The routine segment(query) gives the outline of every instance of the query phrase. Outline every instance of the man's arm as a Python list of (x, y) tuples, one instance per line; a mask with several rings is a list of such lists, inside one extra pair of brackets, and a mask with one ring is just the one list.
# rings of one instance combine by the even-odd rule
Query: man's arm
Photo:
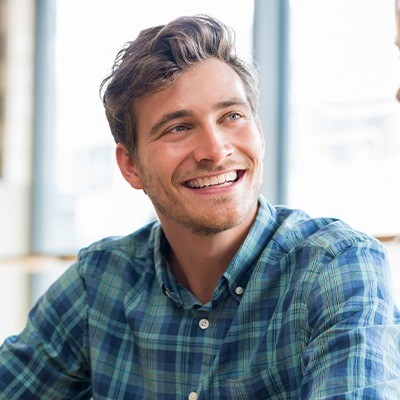
[(90, 372), (85, 352), (87, 314), (86, 295), (83, 279), (79, 276), (78, 264), (70, 268), (48, 291), (39, 301), (29, 314), (29, 319), (26, 327), (20, 335), (8, 338), (0, 349), (0, 399), (8, 400), (51, 399), (90, 399)]
[(335, 257), (318, 276), (308, 301), (309, 318), (308, 322), (309, 344), (303, 356), (302, 365), (304, 374), (301, 391), (301, 399), (400, 399), (400, 335), (399, 314), (394, 308), (392, 291), (390, 281), (390, 270), (384, 253), (378, 243), (367, 240), (347, 248)]

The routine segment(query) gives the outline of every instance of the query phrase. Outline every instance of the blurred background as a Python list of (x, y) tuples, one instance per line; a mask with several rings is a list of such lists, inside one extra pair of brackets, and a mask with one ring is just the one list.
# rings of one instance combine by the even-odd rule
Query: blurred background
[(377, 236), (388, 249), (392, 265), (396, 299), (400, 302), (400, 105), (394, 99), (400, 83), (399, 53), (394, 44), (395, 29), (394, 0), (189, 0), (149, 1), (139, 4), (129, 0), (0, 0), (0, 341), (24, 327), (27, 311), (41, 294), (73, 261), (77, 250), (103, 237), (130, 233), (156, 216), (145, 194), (132, 189), (118, 173), (114, 159), (114, 143), (107, 124), (98, 91), (100, 83), (110, 70), (115, 55), (126, 42), (134, 39), (141, 29), (167, 22), (177, 16), (204, 13), (213, 15), (235, 29), (240, 50), (244, 57), (257, 63), (260, 75), (260, 114), (266, 139), (266, 154), (264, 194), (270, 202), (303, 209), (313, 216), (334, 216), (343, 219), (355, 228)]

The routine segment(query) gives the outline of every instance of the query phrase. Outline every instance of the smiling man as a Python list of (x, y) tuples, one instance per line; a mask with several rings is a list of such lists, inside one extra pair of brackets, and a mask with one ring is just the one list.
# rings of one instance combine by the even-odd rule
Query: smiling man
[(194, 295), (204, 303), (209, 301), (216, 285), (239, 246), (245, 238), (256, 216), (263, 172), (263, 139), (260, 126), (248, 100), (244, 86), (239, 76), (228, 64), (216, 58), (209, 58), (183, 71), (172, 85), (159, 92), (143, 95), (134, 102), (133, 107), (136, 122), (137, 146), (133, 158), (124, 143), (117, 143), (117, 160), (124, 177), (135, 189), (144, 189), (154, 205), (170, 247), (170, 265), (174, 273)]
[(313, 219), (302, 211), (272, 206), (260, 194), (263, 171), (264, 141), (257, 111), (257, 84), (255, 71), (236, 55), (232, 33), (224, 24), (208, 16), (181, 17), (166, 25), (147, 29), (118, 54), (112, 72), (102, 84), (105, 109), (116, 144), (116, 156), (121, 173), (133, 188), (146, 191), (160, 219), (126, 237), (103, 240), (81, 251), (77, 262), (52, 286), (31, 311), (26, 329), (18, 336), (9, 338), (2, 347), (0, 354), (0, 399), (204, 399), (400, 399), (400, 337), (399, 314), (394, 304), (385, 252), (376, 240), (352, 229), (339, 220), (327, 218)]

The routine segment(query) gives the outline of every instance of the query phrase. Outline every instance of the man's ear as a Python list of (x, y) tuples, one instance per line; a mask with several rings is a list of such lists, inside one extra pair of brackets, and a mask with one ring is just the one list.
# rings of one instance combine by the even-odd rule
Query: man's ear
[(125, 179), (133, 188), (138, 189), (144, 189), (144, 184), (142, 180), (141, 175), (135, 161), (130, 154), (125, 145), (118, 143), (116, 147), (116, 160), (120, 170), (122, 174)]

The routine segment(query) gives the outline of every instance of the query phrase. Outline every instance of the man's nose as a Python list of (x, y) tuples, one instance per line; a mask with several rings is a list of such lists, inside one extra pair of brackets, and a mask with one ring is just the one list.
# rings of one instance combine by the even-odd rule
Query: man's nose
[(201, 128), (196, 136), (196, 142), (194, 152), (194, 157), (197, 162), (208, 161), (218, 164), (233, 153), (233, 147), (227, 132), (223, 131), (218, 125), (211, 124)]

